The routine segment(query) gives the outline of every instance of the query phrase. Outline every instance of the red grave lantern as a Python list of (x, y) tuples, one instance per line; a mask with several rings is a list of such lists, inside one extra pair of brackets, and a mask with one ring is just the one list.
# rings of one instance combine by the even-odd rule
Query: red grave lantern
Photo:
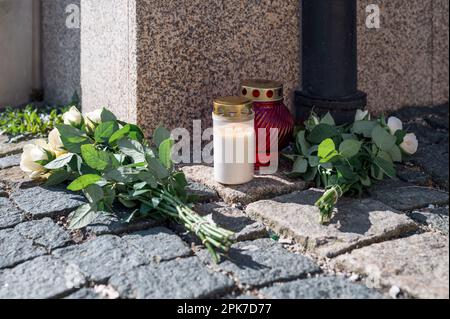
[[(287, 146), (293, 134), (294, 128), (294, 121), (289, 109), (284, 105), (283, 84), (278, 82), (265, 80), (247, 80), (242, 82), (241, 89), (241, 95), (253, 101), (255, 116), (255, 127), (257, 138), (256, 170), (262, 166), (268, 166), (270, 163), (263, 164), (260, 159), (263, 155), (272, 158), (279, 155), (279, 151)], [(278, 149), (275, 150), (271, 149), (270, 128), (276, 128), (279, 130), (278, 135)], [(260, 143), (258, 133), (258, 129), (266, 129), (266, 136), (265, 151), (259, 149)]]

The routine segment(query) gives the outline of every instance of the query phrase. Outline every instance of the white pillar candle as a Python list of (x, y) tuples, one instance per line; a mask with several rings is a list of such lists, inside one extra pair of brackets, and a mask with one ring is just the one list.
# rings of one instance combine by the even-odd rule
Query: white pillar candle
[[(222, 184), (229, 185), (237, 185), (246, 183), (250, 181), (254, 178), (254, 170), (256, 147), (256, 142), (254, 126), (254, 119), (251, 107), (252, 103), (244, 99), (232, 99), (233, 103), (241, 102), (240, 107), (250, 107), (247, 113), (241, 113), (242, 109), (238, 107), (239, 112), (236, 112), (236, 106), (229, 106), (232, 111), (228, 111), (226, 107), (221, 109), (224, 112), (218, 112), (213, 113), (214, 127), (214, 175), (216, 181)], [(223, 100), (219, 103), (223, 108)], [(215, 110), (220, 109), (215, 106)]]

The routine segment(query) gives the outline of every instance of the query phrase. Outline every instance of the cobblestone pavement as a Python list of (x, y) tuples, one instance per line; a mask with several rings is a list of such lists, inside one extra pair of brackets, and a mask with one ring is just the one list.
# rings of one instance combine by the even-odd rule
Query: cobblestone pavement
[[(249, 185), (232, 188), (223, 187), (212, 180), (210, 167), (192, 166), (183, 168), (191, 182), (190, 190), (202, 198), (195, 210), (203, 215), (210, 215), (215, 222), (236, 232), (238, 239), (227, 260), (218, 265), (212, 263), (208, 254), (192, 235), (187, 234), (179, 226), (161, 221), (145, 221), (129, 225), (120, 224), (118, 217), (102, 216), (84, 231), (69, 232), (65, 227), (67, 215), (85, 201), (83, 197), (60, 188), (46, 189), (30, 181), (18, 168), (22, 146), (6, 144), (4, 137), (0, 137), (0, 298), (80, 298), (84, 299), (147, 298), (388, 298), (449, 298), (448, 121), (448, 105), (432, 108), (410, 108), (397, 112), (409, 129), (417, 133), (421, 143), (418, 155), (399, 168), (399, 180), (384, 182), (374, 187), (369, 198), (342, 200), (330, 225), (322, 226), (317, 223), (318, 212), (313, 204), (322, 191), (310, 188), (304, 182), (286, 179), (283, 175), (259, 177)], [(281, 236), (279, 240), (272, 239), (275, 233)]]

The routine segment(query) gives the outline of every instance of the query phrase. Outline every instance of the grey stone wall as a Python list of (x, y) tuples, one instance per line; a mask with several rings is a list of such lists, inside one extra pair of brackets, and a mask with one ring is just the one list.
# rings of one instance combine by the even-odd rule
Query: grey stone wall
[(65, 12), (68, 4), (80, 5), (80, 0), (41, 0), (42, 10), (42, 65), (43, 72), (42, 76), (45, 101), (51, 104), (65, 104), (71, 101), (75, 92), (81, 96), (80, 83), (80, 29), (66, 27), (66, 20), (69, 14)]

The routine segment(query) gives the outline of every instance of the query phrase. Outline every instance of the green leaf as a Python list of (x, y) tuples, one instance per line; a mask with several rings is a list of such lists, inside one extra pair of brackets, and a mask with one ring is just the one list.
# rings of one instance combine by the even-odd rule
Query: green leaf
[(182, 172), (178, 172), (172, 175), (174, 179), (177, 183), (179, 187), (184, 189), (184, 188), (188, 186), (188, 183), (185, 174)]
[(108, 121), (110, 122), (103, 122), (96, 127), (94, 137), (95, 135), (95, 141), (99, 143), (103, 143), (109, 140), (115, 132), (119, 130), (119, 128), (117, 122), (113, 121)]
[(336, 168), (339, 174), (347, 180), (351, 181), (355, 179), (355, 178), (359, 178), (353, 171), (351, 167), (349, 165), (345, 164), (341, 165), (337, 165)]
[(395, 168), (392, 162), (390, 162), (387, 160), (379, 156), (378, 156), (374, 158), (374, 164), (379, 168), (388, 176), (391, 178), (395, 178), (396, 177), (396, 173)]
[(111, 144), (125, 137), (130, 131), (131, 130), (131, 126), (128, 124), (122, 128), (117, 131), (111, 136), (109, 140), (109, 144)]
[(70, 173), (65, 170), (56, 170), (55, 172), (54, 170), (47, 180), (45, 184), (45, 186), (55, 186), (60, 184), (67, 180), (71, 175)]
[(308, 151), (309, 150), (311, 146), (307, 141), (305, 136), (306, 132), (307, 131), (301, 131), (299, 132), (298, 132), (296, 140), (297, 146), (297, 147), (301, 152), (302, 155), (306, 156)]
[(331, 126), (335, 126), (336, 125), (335, 121), (330, 112), (329, 112), (321, 119), (320, 123), (323, 124), (327, 124)]
[(145, 152), (144, 148), (142, 144), (134, 140), (126, 139), (128, 138), (124, 138), (119, 140), (117, 144), (118, 144), (119, 149), (126, 155), (132, 158), (135, 164), (136, 163), (140, 163), (145, 162)]
[(85, 188), (102, 180), (102, 177), (98, 175), (92, 174), (86, 174), (88, 175), (83, 175), (78, 178), (70, 184), (67, 188), (68, 190), (75, 191), (79, 191)]
[(160, 126), (154, 131), (153, 140), (154, 144), (158, 147), (162, 144), (161, 143), (170, 138), (170, 132), (165, 128), (161, 126)]
[(362, 143), (362, 142), (354, 140), (349, 139), (342, 142), (339, 148), (339, 150), (342, 156), (348, 159), (349, 159), (357, 155), (361, 149)]
[(308, 182), (313, 181), (318, 173), (318, 168), (316, 167), (310, 167), (304, 175), (303, 173), (303, 179)]
[(70, 152), (79, 154), (81, 150), (81, 146), (85, 144), (89, 143), (88, 138), (82, 131), (76, 128), (69, 125), (56, 125), (57, 128), (60, 134), (62, 143), (63, 143), (65, 149)]
[(327, 124), (320, 124), (314, 127), (314, 128), (309, 135), (308, 138), (309, 141), (315, 144), (319, 144), (326, 139), (334, 137), (339, 135), (339, 134), (338, 130), (334, 127)]
[(292, 173), (297, 173), (301, 174), (306, 173), (306, 172), (308, 168), (308, 161), (303, 157), (298, 157), (293, 166)]
[(99, 185), (93, 184), (92, 184), (83, 190), (86, 197), (90, 203), (96, 203), (104, 199), (104, 193), (102, 189)]
[(172, 148), (174, 144), (174, 140), (168, 139), (164, 141), (159, 145), (159, 155), (161, 163), (167, 168), (165, 169), (171, 169), (172, 167)]
[(158, 179), (165, 179), (169, 177), (170, 175), (168, 171), (165, 167), (158, 159), (149, 157), (148, 156), (147, 160), (149, 164), (149, 169), (155, 174)]
[(337, 151), (336, 152), (336, 147), (334, 141), (331, 139), (326, 139), (319, 145), (318, 154), (321, 163), (331, 161), (335, 156), (339, 155)]
[(45, 166), (46, 169), (53, 170), (62, 168), (66, 165), (70, 163), (75, 154), (71, 153), (67, 153), (69, 154), (65, 154), (54, 160), (46, 165)]
[(139, 178), (139, 171), (136, 170), (131, 168), (121, 167), (120, 168), (114, 169), (106, 172), (104, 175), (106, 178), (121, 183), (131, 183), (135, 182), (140, 179)]
[(392, 148), (392, 149), (387, 152), (390, 156), (393, 161), (398, 163), (402, 162), (402, 153), (400, 148), (396, 145)]
[(102, 124), (104, 122), (117, 121), (117, 117), (111, 112), (105, 108), (104, 107), (101, 113), (101, 120)]
[(72, 230), (83, 228), (92, 223), (100, 214), (100, 212), (97, 212), (92, 205), (89, 204), (85, 204), (80, 207), (69, 216), (69, 222), (68, 227), (71, 231)]
[(318, 156), (308, 156), (308, 161), (310, 166), (312, 167), (316, 167), (320, 165), (320, 160)]
[(396, 143), (396, 137), (392, 135), (384, 128), (379, 125), (374, 128), (374, 129), (372, 133), (372, 138), (375, 143), (381, 150), (386, 151), (387, 151), (393, 148)]
[(86, 144), (88, 145), (83, 145), (81, 148), (81, 152), (83, 160), (84, 160), (87, 165), (95, 170), (101, 171), (105, 170), (110, 163), (110, 158), (108, 153), (106, 152), (96, 150), (94, 146), (91, 144)]
[(369, 176), (365, 175), (367, 176), (360, 176), (360, 180), (362, 185), (368, 187), (372, 186), (372, 182)]
[(138, 177), (141, 181), (145, 182), (153, 188), (156, 188), (157, 186), (157, 182), (153, 174), (147, 171), (143, 171), (139, 173)]
[(352, 129), (353, 133), (358, 134), (360, 134), (367, 138), (368, 138), (372, 137), (372, 133), (375, 127), (378, 125), (376, 121), (369, 121), (363, 120), (365, 121), (356, 121), (353, 125)]
[(403, 130), (397, 130), (395, 133), (396, 140), (396, 144), (399, 145), (404, 142), (403, 141), (404, 139), (407, 134), (407, 132)]

